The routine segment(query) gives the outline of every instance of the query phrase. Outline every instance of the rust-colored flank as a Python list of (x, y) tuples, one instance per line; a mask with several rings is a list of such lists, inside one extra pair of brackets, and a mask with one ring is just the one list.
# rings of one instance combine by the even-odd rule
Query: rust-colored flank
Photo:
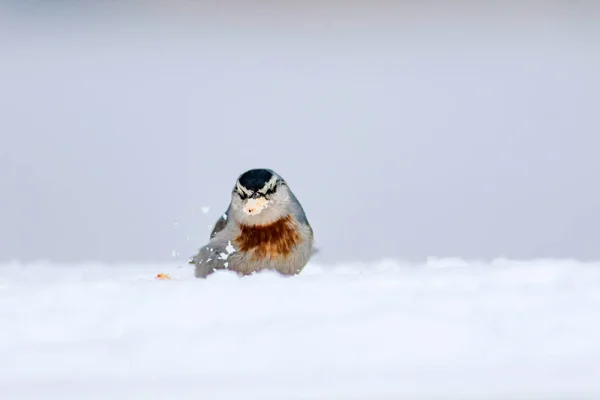
[(291, 216), (289, 215), (267, 225), (260, 225), (256, 226), (240, 225), (240, 235), (235, 239), (235, 243), (240, 250), (244, 252), (252, 252), (255, 258), (268, 258), (285, 257), (290, 254), (295, 245), (300, 241), (300, 237), (295, 226)]

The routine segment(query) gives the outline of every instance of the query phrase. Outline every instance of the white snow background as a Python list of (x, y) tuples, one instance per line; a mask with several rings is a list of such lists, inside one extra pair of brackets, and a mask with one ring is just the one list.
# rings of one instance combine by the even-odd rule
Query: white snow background
[[(528, 398), (599, 398), (600, 389), (600, 264), (562, 260), (472, 262), (452, 259), (433, 259), (418, 265), (389, 260), (367, 264), (309, 265), (300, 276), (285, 279), (269, 272), (241, 279), (229, 272), (216, 273), (206, 280), (193, 279), (192, 267), (178, 265), (101, 265), (10, 264), (0, 267), (0, 391), (3, 399), (165, 399), (267, 399)], [(153, 279), (158, 272), (173, 274), (172, 281)]]

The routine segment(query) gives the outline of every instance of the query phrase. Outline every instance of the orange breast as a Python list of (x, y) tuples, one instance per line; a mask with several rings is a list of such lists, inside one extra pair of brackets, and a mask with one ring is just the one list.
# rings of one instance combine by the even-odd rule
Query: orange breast
[(291, 216), (287, 216), (269, 225), (253, 226), (240, 225), (240, 235), (235, 240), (235, 244), (238, 249), (245, 252), (253, 251), (254, 258), (270, 258), (285, 257), (290, 254), (294, 247), (300, 240), (300, 236)]

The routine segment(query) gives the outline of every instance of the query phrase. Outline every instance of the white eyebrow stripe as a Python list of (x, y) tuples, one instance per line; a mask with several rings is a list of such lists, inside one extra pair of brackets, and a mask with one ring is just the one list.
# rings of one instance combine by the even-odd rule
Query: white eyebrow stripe
[(270, 189), (274, 187), (277, 181), (278, 177), (275, 175), (273, 175), (270, 179), (259, 191), (260, 193), (264, 194)]
[(237, 190), (247, 195), (250, 195), (251, 193), (251, 192), (241, 185), (238, 180), (238, 182), (236, 182), (236, 187), (239, 189)]

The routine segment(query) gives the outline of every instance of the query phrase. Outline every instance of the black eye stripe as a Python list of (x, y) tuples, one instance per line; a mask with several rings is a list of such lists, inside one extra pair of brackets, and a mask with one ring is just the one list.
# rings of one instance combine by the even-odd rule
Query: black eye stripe
[[(285, 182), (281, 181), (278, 181), (274, 186), (267, 189), (264, 195), (260, 192), (256, 192), (264, 196), (271, 195), (275, 193), (280, 186), (286, 186)], [(233, 193), (237, 193), (238, 196), (243, 200), (247, 199), (249, 196), (245, 192), (241, 190), (236, 187), (235, 189), (234, 187)]]

